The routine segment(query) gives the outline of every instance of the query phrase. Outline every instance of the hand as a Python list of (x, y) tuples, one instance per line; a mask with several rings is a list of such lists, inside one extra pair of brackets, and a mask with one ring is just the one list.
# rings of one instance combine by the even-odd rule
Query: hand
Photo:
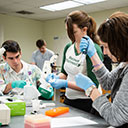
[(51, 73), (50, 75), (49, 73), (45, 80), (46, 80), (49, 84), (50, 80), (56, 79), (59, 79), (59, 76), (54, 74), (55, 73)]
[(85, 54), (89, 54), (88, 55), (90, 58), (95, 54), (96, 50), (93, 42), (89, 36), (86, 36), (82, 38), (80, 42), (80, 51)]
[(95, 85), (92, 80), (88, 77), (80, 73), (75, 76), (76, 85), (81, 88), (85, 90), (85, 91), (93, 85)]
[(19, 81), (13, 81), (11, 85), (13, 89), (14, 88), (24, 88), (25, 84), (26, 86), (26, 81), (22, 80), (17, 80)]
[(50, 83), (54, 88), (59, 89), (63, 87), (67, 88), (68, 86), (68, 81), (67, 80), (59, 79), (55, 79), (51, 82)]

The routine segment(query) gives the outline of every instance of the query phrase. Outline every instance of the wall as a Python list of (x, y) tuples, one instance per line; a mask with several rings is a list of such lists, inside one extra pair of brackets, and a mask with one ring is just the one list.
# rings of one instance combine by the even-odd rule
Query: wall
[(22, 59), (28, 62), (30, 62), (30, 59), (33, 51), (36, 50), (36, 43), (35, 45), (36, 40), (43, 37), (43, 22), (41, 21), (34, 20), (23, 18), (16, 17), (12, 16), (4, 15), (0, 14), (0, 24), (2, 28), (3, 35), (3, 39), (0, 39), (1, 42), (0, 43), (0, 44), (4, 42), (3, 41), (8, 40), (13, 40), (17, 41), (20, 45), (22, 49)]
[[(65, 46), (69, 41), (70, 43), (70, 41), (66, 33), (64, 21), (64, 18), (60, 19), (54, 20), (45, 21), (44, 24), (44, 37), (47, 42), (47, 47), (54, 51), (55, 53), (59, 53), (59, 57), (57, 61), (57, 65), (61, 65), (63, 50)], [(54, 38), (58, 38), (59, 39), (54, 39)]]
[[(69, 38), (67, 36), (64, 24), (64, 19), (66, 18), (60, 18), (62, 19), (50, 20), (43, 22), (44, 24), (44, 37), (48, 44), (48, 47), (53, 50), (60, 55), (57, 62), (58, 65), (61, 65), (62, 57), (63, 50), (65, 45), (69, 42), (70, 42)], [(120, 8), (108, 10), (102, 11), (101, 12), (89, 13), (90, 16), (94, 17), (95, 21), (96, 19), (97, 26), (98, 26), (114, 12), (117, 11), (122, 11), (128, 13), (128, 7), (123, 7), (125, 8)], [(54, 36), (55, 38), (57, 35), (58, 39), (56, 40), (54, 40)]]
[[(66, 18), (62, 18), (54, 20), (40, 21), (23, 18), (19, 18), (17, 17), (4, 15), (0, 14), (0, 32), (2, 27), (2, 31), (3, 39), (1, 39), (0, 40), (1, 41), (9, 39), (13, 39), (19, 42), (21, 46), (23, 55), (22, 56), (22, 57), (25, 61), (30, 62), (31, 55), (34, 50), (36, 50), (36, 48), (35, 43), (37, 39), (42, 38), (46, 40), (47, 42), (47, 47), (52, 50), (56, 53), (59, 53), (59, 57), (57, 63), (57, 65), (61, 65), (63, 50), (65, 45), (69, 42), (70, 42), (69, 38), (67, 36), (65, 28), (64, 19)], [(120, 8), (102, 11), (100, 12), (90, 13), (89, 15), (93, 16), (94, 17), (96, 21), (98, 26), (114, 12), (117, 11), (123, 11), (128, 13), (128, 7), (123, 7), (125, 8)], [(1, 34), (0, 37), (1, 38)]]

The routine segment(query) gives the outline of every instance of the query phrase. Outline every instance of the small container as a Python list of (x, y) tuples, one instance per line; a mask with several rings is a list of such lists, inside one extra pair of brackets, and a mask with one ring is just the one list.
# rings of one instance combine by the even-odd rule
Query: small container
[(24, 122), (24, 128), (51, 128), (51, 118), (41, 114), (37, 114), (35, 115), (25, 115)]
[(38, 112), (40, 107), (40, 100), (35, 99), (33, 100), (32, 101), (32, 107), (34, 113), (34, 111)]

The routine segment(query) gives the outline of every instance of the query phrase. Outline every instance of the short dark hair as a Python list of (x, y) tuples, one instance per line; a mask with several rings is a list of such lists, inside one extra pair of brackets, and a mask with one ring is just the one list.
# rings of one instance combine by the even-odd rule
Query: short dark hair
[(2, 47), (4, 47), (6, 51), (3, 53), (3, 56), (7, 57), (6, 56), (6, 52), (13, 52), (14, 53), (21, 52), (21, 49), (19, 45), (16, 41), (12, 40), (9, 40), (5, 41), (2, 45)]
[(36, 41), (36, 45), (39, 49), (40, 48), (45, 45), (46, 47), (46, 41), (41, 39), (40, 39)]
[(115, 12), (117, 13), (113, 13), (110, 17), (110, 18), (105, 21), (105, 22), (101, 24), (98, 30), (98, 34), (101, 40), (104, 42), (108, 43), (108, 46), (111, 53), (116, 57), (119, 62), (124, 62), (128, 61), (128, 14), (120, 12)]

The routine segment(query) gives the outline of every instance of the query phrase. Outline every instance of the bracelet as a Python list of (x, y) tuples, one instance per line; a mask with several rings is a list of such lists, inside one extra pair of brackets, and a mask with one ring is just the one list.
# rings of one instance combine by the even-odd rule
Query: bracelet
[(102, 64), (102, 60), (99, 64), (93, 65), (93, 67), (97, 67), (101, 65)]
[(93, 89), (97, 87), (94, 85), (92, 85), (92, 86), (88, 88), (85, 92), (85, 94), (89, 97)]

